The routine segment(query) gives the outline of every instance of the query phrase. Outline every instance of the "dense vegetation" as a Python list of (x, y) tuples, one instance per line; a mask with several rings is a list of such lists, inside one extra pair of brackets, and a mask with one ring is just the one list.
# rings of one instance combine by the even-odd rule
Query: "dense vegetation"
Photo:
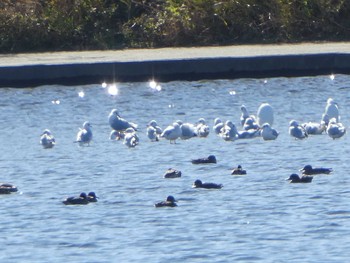
[(220, 45), (250, 43), (269, 43), (311, 41), (329, 41), (350, 40), (350, 0), (224, 0), (220, 1), (208, 0), (0, 0), (0, 53), (60, 50), (113, 49), (127, 47), (147, 47)]

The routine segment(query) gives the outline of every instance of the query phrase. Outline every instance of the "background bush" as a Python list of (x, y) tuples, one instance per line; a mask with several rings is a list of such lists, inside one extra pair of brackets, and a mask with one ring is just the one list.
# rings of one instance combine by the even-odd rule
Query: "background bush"
[(298, 42), (303, 41), (345, 41), (350, 40), (350, 0), (271, 0), (267, 1), (255, 0), (225, 0), (219, 1), (207, 0), (74, 0), (2, 0), (0, 6), (0, 53), (66, 50), (107, 49), (114, 49), (118, 48), (186, 46), (261, 43)]

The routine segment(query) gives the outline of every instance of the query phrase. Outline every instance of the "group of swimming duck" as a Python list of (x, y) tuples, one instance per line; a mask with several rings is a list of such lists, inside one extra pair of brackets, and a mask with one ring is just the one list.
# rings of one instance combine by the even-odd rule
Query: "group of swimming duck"
[(291, 183), (308, 183), (312, 182), (313, 176), (313, 175), (322, 174), (329, 174), (334, 170), (331, 168), (314, 168), (310, 165), (306, 165), (300, 170), (302, 174), (300, 177), (299, 175), (294, 173), (290, 175), (287, 179)]
[[(65, 200), (61, 202), (66, 205), (84, 205), (88, 204), (92, 202), (97, 202), (98, 197), (96, 196), (95, 192), (90, 192), (87, 194), (84, 192), (83, 192), (77, 197), (69, 197), (65, 199)], [(9, 194), (14, 193), (18, 191), (18, 189), (15, 185), (8, 183), (3, 183), (1, 184), (0, 185), (0, 194)]]
[[(303, 174), (300, 176), (294, 173), (290, 175), (287, 179), (290, 183), (308, 183), (312, 182), (313, 175), (322, 174), (329, 174), (334, 170), (331, 168), (314, 168), (310, 165), (306, 165), (300, 170)], [(200, 179), (196, 179), (192, 186), (194, 188), (216, 189), (220, 189), (224, 186), (222, 184), (210, 183), (203, 183)], [(173, 195), (169, 195), (165, 201), (158, 202), (153, 206), (158, 207), (177, 207), (176, 201), (177, 202)], [(216, 158), (212, 154), (206, 158), (203, 158), (192, 160), (192, 164), (201, 164), (216, 163)], [(164, 178), (174, 178), (181, 177), (182, 172), (172, 168), (169, 168), (164, 175)], [(244, 175), (248, 173), (243, 169), (241, 165), (238, 165), (237, 168), (233, 169), (231, 173), (233, 175)]]

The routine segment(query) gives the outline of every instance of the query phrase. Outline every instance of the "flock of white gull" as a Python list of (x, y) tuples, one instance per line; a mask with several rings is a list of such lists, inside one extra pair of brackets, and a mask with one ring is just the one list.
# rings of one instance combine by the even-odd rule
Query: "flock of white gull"
[[(219, 118), (214, 119), (213, 132), (226, 141), (234, 141), (240, 139), (246, 139), (260, 137), (264, 140), (273, 140), (277, 139), (279, 132), (272, 127), (274, 119), (274, 114), (272, 106), (267, 103), (262, 103), (258, 109), (256, 116), (249, 114), (247, 108), (242, 104), (241, 111), (240, 124), (242, 128), (239, 131), (237, 127), (230, 119), (223, 123)], [(331, 98), (329, 98), (320, 122), (308, 122), (300, 124), (295, 120), (290, 120), (289, 134), (296, 139), (304, 139), (311, 135), (317, 135), (325, 133), (333, 139), (341, 138), (346, 132), (346, 128), (340, 121), (339, 111), (337, 103)], [(174, 143), (179, 139), (187, 140), (196, 137), (207, 137), (210, 132), (209, 126), (204, 118), (200, 118), (196, 124), (185, 122), (179, 120), (168, 126), (164, 129), (158, 126), (156, 120), (151, 120), (147, 126), (147, 136), (150, 141), (157, 141), (164, 139)], [(125, 145), (129, 147), (136, 147), (139, 143), (139, 137), (137, 133), (137, 124), (128, 121), (121, 117), (117, 109), (113, 109), (107, 118), (112, 129), (110, 136), (110, 140), (122, 140)], [(76, 141), (80, 146), (89, 145), (93, 137), (92, 126), (87, 120), (77, 134)], [(45, 148), (53, 148), (56, 142), (54, 137), (49, 129), (45, 129), (40, 139), (41, 145)]]

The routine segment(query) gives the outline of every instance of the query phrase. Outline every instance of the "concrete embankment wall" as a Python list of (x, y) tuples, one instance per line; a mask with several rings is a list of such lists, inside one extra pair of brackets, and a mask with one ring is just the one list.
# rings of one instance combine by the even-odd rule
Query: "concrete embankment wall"
[(308, 44), (304, 47), (300, 45), (276, 46), (250, 46), (230, 47), (174, 49), (112, 51), (74, 52), (31, 54), (24, 54), (0, 56), (0, 87), (24, 87), (53, 84), (75, 85), (116, 81), (147, 81), (153, 78), (159, 81), (186, 80), (213, 79), (225, 78), (230, 79), (248, 77), (255, 78), (285, 76), (304, 76), (330, 74), (350, 74), (350, 45), (346, 43), (314, 45)]

